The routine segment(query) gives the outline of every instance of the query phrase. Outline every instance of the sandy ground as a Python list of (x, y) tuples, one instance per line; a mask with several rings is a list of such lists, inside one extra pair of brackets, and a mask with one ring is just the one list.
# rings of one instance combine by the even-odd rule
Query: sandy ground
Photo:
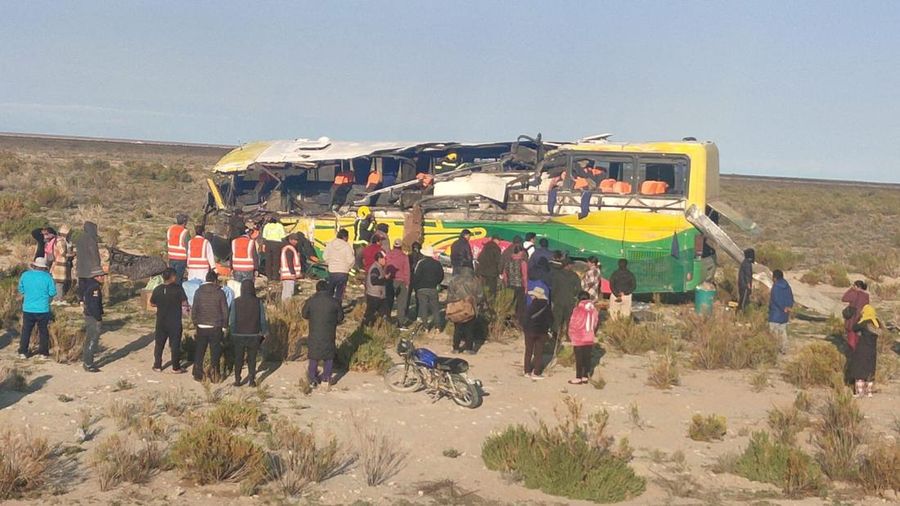
[[(434, 402), (424, 393), (400, 394), (389, 392), (378, 375), (348, 372), (330, 392), (318, 391), (303, 396), (297, 382), (305, 371), (306, 362), (287, 362), (261, 378), (273, 397), (264, 403), (269, 416), (283, 417), (349, 442), (351, 413), (396, 435), (410, 453), (404, 469), (385, 485), (369, 488), (359, 467), (311, 488), (299, 503), (348, 504), (358, 501), (389, 505), (406, 500), (415, 503), (444, 503), (448, 499), (419, 493), (427, 483), (447, 479), (471, 494), (459, 500), (461, 504), (562, 504), (570, 502), (527, 489), (484, 467), (480, 457), (480, 445), (490, 433), (518, 423), (532, 424), (540, 417), (551, 421), (564, 395), (574, 395), (590, 409), (604, 408), (610, 412), (610, 434), (627, 438), (635, 449), (633, 467), (648, 480), (647, 492), (626, 504), (703, 504), (713, 502), (737, 504), (761, 500), (785, 504), (777, 488), (729, 475), (712, 473), (709, 468), (719, 456), (745, 447), (750, 431), (765, 428), (766, 411), (774, 405), (789, 405), (798, 391), (771, 373), (772, 387), (755, 394), (748, 385), (751, 372), (681, 370), (681, 384), (665, 392), (645, 385), (649, 357), (605, 354), (599, 368), (608, 385), (603, 389), (566, 384), (574, 370), (558, 366), (551, 370), (547, 379), (537, 382), (521, 376), (522, 340), (485, 344), (477, 355), (469, 356), (471, 375), (482, 380), (487, 394), (483, 406), (475, 410), (458, 407), (449, 400)], [(63, 445), (76, 445), (77, 409), (88, 406), (104, 413), (114, 399), (135, 399), (177, 390), (203, 399), (205, 390), (188, 376), (152, 373), (152, 329), (149, 317), (131, 317), (113, 312), (106, 323), (119, 329), (102, 334), (101, 374), (85, 373), (79, 365), (17, 360), (15, 353), (16, 336), (8, 330), (0, 343), (0, 365), (26, 365), (32, 387), (25, 393), (0, 393), (0, 424), (5, 427), (23, 427)], [(251, 504), (276, 500), (271, 497), (240, 497), (237, 484), (197, 487), (180, 479), (176, 471), (162, 473), (145, 485), (122, 485), (109, 492), (98, 492), (97, 480), (86, 463), (96, 442), (117, 431), (108, 415), (98, 423), (99, 434), (81, 445), (88, 451), (76, 454), (77, 466), (62, 483), (65, 494), (54, 496), (47, 493), (30, 502), (58, 504), (159, 504), (173, 500), (188, 504)], [(900, 384), (884, 385), (876, 398), (862, 400), (861, 406), (873, 431), (890, 435), (900, 393)], [(688, 421), (694, 413), (725, 415), (729, 430), (724, 442), (695, 443), (686, 436)], [(437, 334), (433, 339), (419, 343), (441, 354), (449, 353), (449, 337)], [(127, 378), (136, 388), (114, 393), (115, 382)], [(227, 398), (237, 396), (240, 390), (225, 382), (219, 386)], [(680, 451), (686, 456), (682, 465), (659, 457)], [(794, 337), (793, 348), (820, 337), (814, 335)], [(631, 405), (637, 405), (641, 421), (636, 425), (629, 413)], [(443, 456), (448, 448), (462, 453), (457, 459)], [(821, 504), (821, 499), (805, 499), (798, 504)], [(673, 496), (673, 484), (682, 488), (682, 497)], [(824, 390), (813, 390), (814, 399), (823, 397)], [(75, 398), (70, 402), (59, 401), (61, 394)], [(882, 500), (871, 498), (863, 503), (882, 504)], [(810, 331), (797, 325), (796, 334)]]

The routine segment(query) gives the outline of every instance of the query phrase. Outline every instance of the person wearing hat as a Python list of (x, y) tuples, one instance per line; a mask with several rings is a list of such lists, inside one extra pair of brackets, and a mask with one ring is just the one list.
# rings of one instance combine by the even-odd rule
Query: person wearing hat
[(431, 246), (427, 245), (421, 248), (421, 257), (413, 267), (412, 286), (416, 293), (417, 305), (417, 320), (426, 325), (429, 330), (438, 325), (440, 316), (440, 308), (437, 289), (444, 279), (444, 272), (440, 262), (434, 259), (434, 251)]
[(177, 213), (175, 223), (167, 229), (167, 252), (169, 267), (175, 270), (177, 282), (180, 285), (183, 280), (187, 265), (189, 233), (186, 227), (188, 216), (182, 213)]
[(94, 356), (99, 347), (103, 312), (102, 287), (105, 272), (101, 270), (94, 271), (92, 277), (81, 279), (78, 285), (78, 297), (82, 304), (85, 323), (85, 331), (86, 337), (83, 350), (83, 367), (85, 371), (93, 373), (100, 372), (94, 363)]
[(472, 234), (469, 229), (463, 229), (458, 238), (451, 246), (450, 250), (451, 254), (451, 259), (452, 273), (454, 276), (459, 274), (464, 267), (474, 269), (472, 249), (469, 240)]
[(49, 323), (51, 315), (50, 302), (57, 292), (55, 283), (48, 271), (47, 263), (45, 257), (36, 257), (31, 264), (31, 269), (21, 275), (18, 285), (18, 291), (23, 297), (23, 323), (19, 348), (19, 357), (25, 359), (30, 356), (29, 346), (34, 325), (38, 327), (39, 339), (38, 356), (49, 357)]
[(409, 302), (410, 271), (409, 258), (402, 248), (402, 239), (395, 239), (393, 242), (393, 249), (387, 253), (386, 259), (387, 267), (387, 271), (392, 274), (392, 279), (389, 286), (388, 293), (388, 310), (390, 311), (392, 307), (396, 308), (398, 325), (404, 327), (408, 321), (407, 314)]
[(354, 235), (354, 240), (353, 245), (362, 249), (369, 244), (374, 233), (376, 225), (375, 217), (370, 208), (364, 205), (357, 210), (357, 217), (353, 225)]
[(523, 324), (525, 345), (524, 364), (524, 375), (535, 380), (543, 380), (543, 349), (553, 322), (553, 316), (545, 290), (541, 287), (536, 287), (527, 293), (533, 298), (527, 309)]
[(70, 241), (70, 229), (68, 225), (62, 225), (58, 231), (58, 235), (54, 243), (54, 247), (53, 256), (54, 260), (50, 272), (56, 284), (57, 294), (53, 303), (63, 303), (63, 297), (70, 287), (71, 284), (72, 264), (75, 254), (74, 248)]

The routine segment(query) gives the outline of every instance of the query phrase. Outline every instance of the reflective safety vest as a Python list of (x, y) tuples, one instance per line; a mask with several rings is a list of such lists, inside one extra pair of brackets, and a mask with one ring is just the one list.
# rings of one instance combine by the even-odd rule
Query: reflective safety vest
[(204, 237), (196, 236), (190, 240), (188, 244), (187, 267), (190, 269), (210, 269), (210, 260), (207, 256), (207, 249), (208, 242)]
[(169, 227), (167, 233), (167, 244), (168, 260), (187, 260), (187, 249), (185, 245), (187, 237), (187, 231), (185, 227), (176, 224)]
[(236, 238), (232, 242), (232, 255), (231, 266), (233, 271), (247, 272), (251, 272), (255, 270), (254, 256), (256, 248), (256, 243), (245, 234)]
[(352, 173), (348, 172), (340, 172), (335, 175), (334, 181), (334, 185), (343, 186), (352, 184)]
[[(301, 268), (302, 268), (298, 251), (294, 246), (288, 243), (283, 246), (281, 251), (280, 276), (282, 280), (289, 280), (296, 279), (301, 272)], [(292, 264), (294, 268), (294, 274), (291, 273), (287, 257), (287, 252), (291, 252), (293, 256)]]

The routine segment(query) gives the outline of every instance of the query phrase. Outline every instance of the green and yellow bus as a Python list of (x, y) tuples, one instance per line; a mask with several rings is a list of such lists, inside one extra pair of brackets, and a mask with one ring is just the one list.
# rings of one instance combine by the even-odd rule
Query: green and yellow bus
[[(605, 278), (613, 272), (618, 259), (625, 258), (637, 278), (639, 293), (676, 293), (692, 291), (715, 271), (715, 252), (687, 216), (689, 208), (715, 216), (712, 206), (719, 193), (719, 155), (715, 143), (690, 139), (668, 142), (612, 142), (602, 136), (569, 143), (548, 143), (526, 138), (513, 143), (474, 144), (442, 143), (333, 143), (328, 139), (258, 143), (230, 152), (213, 168), (220, 180), (210, 182), (209, 211), (228, 214), (233, 224), (236, 215), (249, 216), (275, 215), (293, 231), (303, 232), (321, 249), (342, 227), (352, 231), (359, 204), (369, 204), (379, 223), (388, 223), (391, 240), (409, 236), (409, 222), (422, 223), (420, 238), (438, 252), (445, 252), (463, 229), (471, 230), (476, 251), (482, 239), (490, 235), (507, 241), (530, 232), (547, 239), (551, 250), (565, 250), (573, 259), (600, 258)], [(325, 204), (335, 173), (350, 169), (361, 185), (370, 171), (382, 173), (386, 188), (377, 200), (355, 199), (334, 213)], [(403, 192), (415, 192), (414, 173), (431, 172), (450, 151), (459, 155), (461, 176), (434, 184), (434, 195), (418, 196), (421, 212), (417, 220), (410, 220)], [(588, 166), (598, 175), (586, 186), (578, 181)], [(276, 188), (264, 198), (266, 183)]]

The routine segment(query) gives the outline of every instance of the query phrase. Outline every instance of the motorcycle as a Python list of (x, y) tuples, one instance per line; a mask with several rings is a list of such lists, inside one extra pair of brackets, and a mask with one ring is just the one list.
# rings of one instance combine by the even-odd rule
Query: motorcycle
[(460, 358), (441, 357), (426, 348), (416, 348), (411, 339), (404, 338), (400, 340), (397, 346), (397, 353), (403, 358), (403, 362), (390, 367), (383, 378), (388, 388), (396, 392), (406, 393), (419, 391), (425, 388), (435, 401), (443, 397), (451, 397), (456, 404), (468, 408), (477, 408), (482, 404), (481, 381), (468, 378), (466, 374), (469, 366), (467, 361)]

